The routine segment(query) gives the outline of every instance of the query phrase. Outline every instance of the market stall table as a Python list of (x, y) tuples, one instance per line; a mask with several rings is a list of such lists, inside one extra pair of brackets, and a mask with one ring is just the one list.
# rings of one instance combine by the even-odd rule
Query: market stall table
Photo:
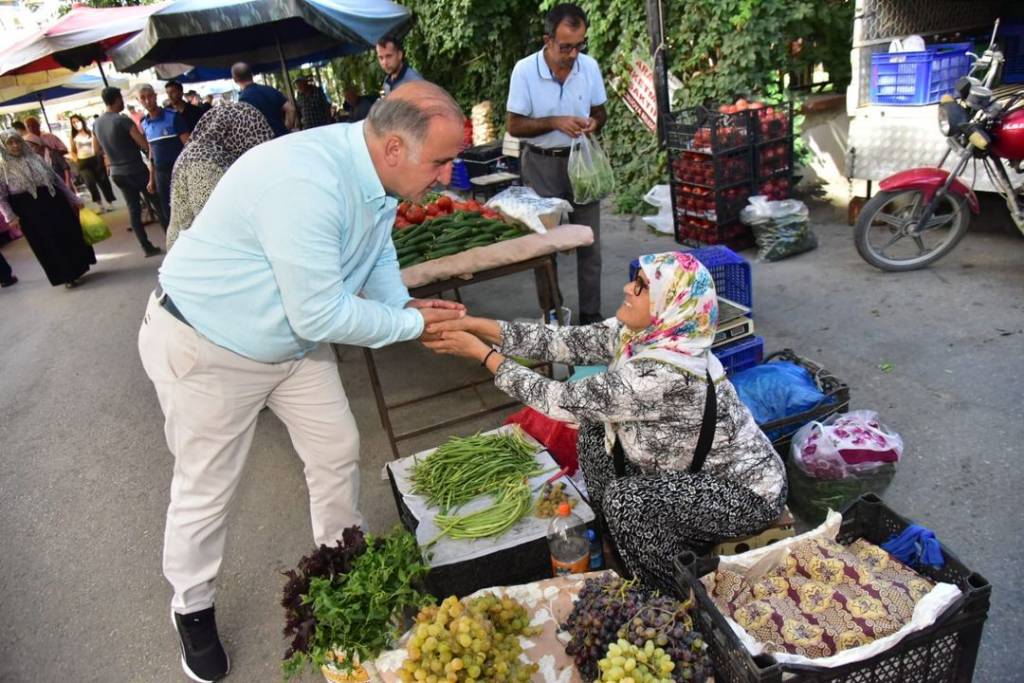
[[(567, 224), (554, 227), (545, 234), (534, 234), (466, 251), (405, 268), (400, 273), (413, 298), (431, 298), (475, 284), (530, 270), (545, 278), (551, 295), (542, 295), (542, 319), (546, 318), (548, 311), (555, 310), (561, 321), (561, 304), (554, 261), (558, 252), (570, 251), (593, 243), (593, 232), (588, 226)], [(490, 377), (473, 381), (418, 397), (391, 404), (387, 402), (377, 369), (372, 348), (365, 348), (364, 353), (379, 415), (395, 459), (399, 457), (398, 442), (512, 407), (516, 402), (507, 402), (441, 421), (410, 431), (396, 434), (390, 416), (390, 410), (408, 406), (490, 382)]]

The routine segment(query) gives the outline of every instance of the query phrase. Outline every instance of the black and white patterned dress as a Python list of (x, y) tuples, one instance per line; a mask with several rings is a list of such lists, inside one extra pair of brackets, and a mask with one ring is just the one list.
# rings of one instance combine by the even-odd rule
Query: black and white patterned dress
[[(502, 391), (555, 419), (579, 423), (579, 457), (593, 508), (604, 520), (628, 569), (647, 584), (669, 590), (674, 586), (672, 559), (684, 550), (704, 547), (717, 541), (763, 530), (782, 513), (786, 492), (785, 469), (778, 456), (727, 378), (716, 382), (717, 418), (714, 442), (700, 473), (688, 473), (700, 429), (706, 394), (706, 378), (656, 360), (639, 359), (574, 383), (555, 382), (507, 358), (500, 366), (494, 382)], [(621, 327), (615, 320), (600, 324), (559, 328), (527, 323), (502, 323), (502, 354), (579, 365), (610, 364)], [(626, 456), (626, 471), (623, 477), (616, 477), (606, 438), (606, 423), (613, 430)]]

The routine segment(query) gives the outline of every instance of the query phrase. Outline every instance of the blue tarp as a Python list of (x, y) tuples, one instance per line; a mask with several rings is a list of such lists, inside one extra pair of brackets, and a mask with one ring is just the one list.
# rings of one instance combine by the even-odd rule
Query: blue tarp
[(367, 51), (384, 35), (405, 33), (412, 18), (409, 10), (388, 0), (180, 0), (152, 14), (142, 32), (111, 50), (110, 55), (120, 71), (136, 72), (163, 63), (180, 63), (224, 69), (239, 60), (258, 66), (279, 63), (280, 51), (288, 62), (300, 62)]

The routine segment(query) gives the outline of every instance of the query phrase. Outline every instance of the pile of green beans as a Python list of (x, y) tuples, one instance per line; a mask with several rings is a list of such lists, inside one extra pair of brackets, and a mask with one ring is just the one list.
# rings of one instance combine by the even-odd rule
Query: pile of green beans
[(535, 459), (536, 447), (525, 439), (517, 429), (506, 433), (478, 435), (466, 438), (452, 437), (428, 456), (414, 465), (411, 472), (412, 493), (424, 496), (429, 504), (440, 509), (445, 514), (479, 496), (487, 494), (498, 496), (508, 488), (510, 481), (522, 481), (541, 473), (543, 469)]
[(494, 504), (476, 512), (460, 515), (437, 515), (434, 520), (441, 533), (435, 541), (445, 535), (455, 539), (474, 539), (499, 535), (511, 527), (531, 509), (532, 493), (527, 480), (510, 478), (505, 481), (504, 487), (498, 494)]

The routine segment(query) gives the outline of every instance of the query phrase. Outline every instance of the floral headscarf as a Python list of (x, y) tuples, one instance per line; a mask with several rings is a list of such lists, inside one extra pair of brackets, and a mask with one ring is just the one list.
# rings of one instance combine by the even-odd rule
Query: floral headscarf
[[(0, 132), (0, 181), (7, 185), (9, 195), (27, 192), (35, 199), (37, 195), (38, 187), (43, 186), (47, 188), (51, 196), (55, 196), (56, 190), (55, 184), (56, 176), (45, 160), (28, 147), (17, 131), (12, 128)], [(14, 156), (8, 152), (6, 146), (8, 141), (16, 136), (21, 142), (23, 150), (21, 156)]]
[(701, 377), (709, 370), (712, 378), (716, 381), (724, 375), (723, 366), (710, 351), (717, 327), (718, 315), (717, 297), (713, 279), (705, 267), (690, 254), (681, 252), (667, 252), (642, 256), (638, 262), (649, 284), (652, 320), (650, 326), (640, 331), (634, 331), (624, 326), (620, 334), (618, 347), (611, 368), (621, 367), (625, 363), (641, 359), (656, 360), (667, 363)]

